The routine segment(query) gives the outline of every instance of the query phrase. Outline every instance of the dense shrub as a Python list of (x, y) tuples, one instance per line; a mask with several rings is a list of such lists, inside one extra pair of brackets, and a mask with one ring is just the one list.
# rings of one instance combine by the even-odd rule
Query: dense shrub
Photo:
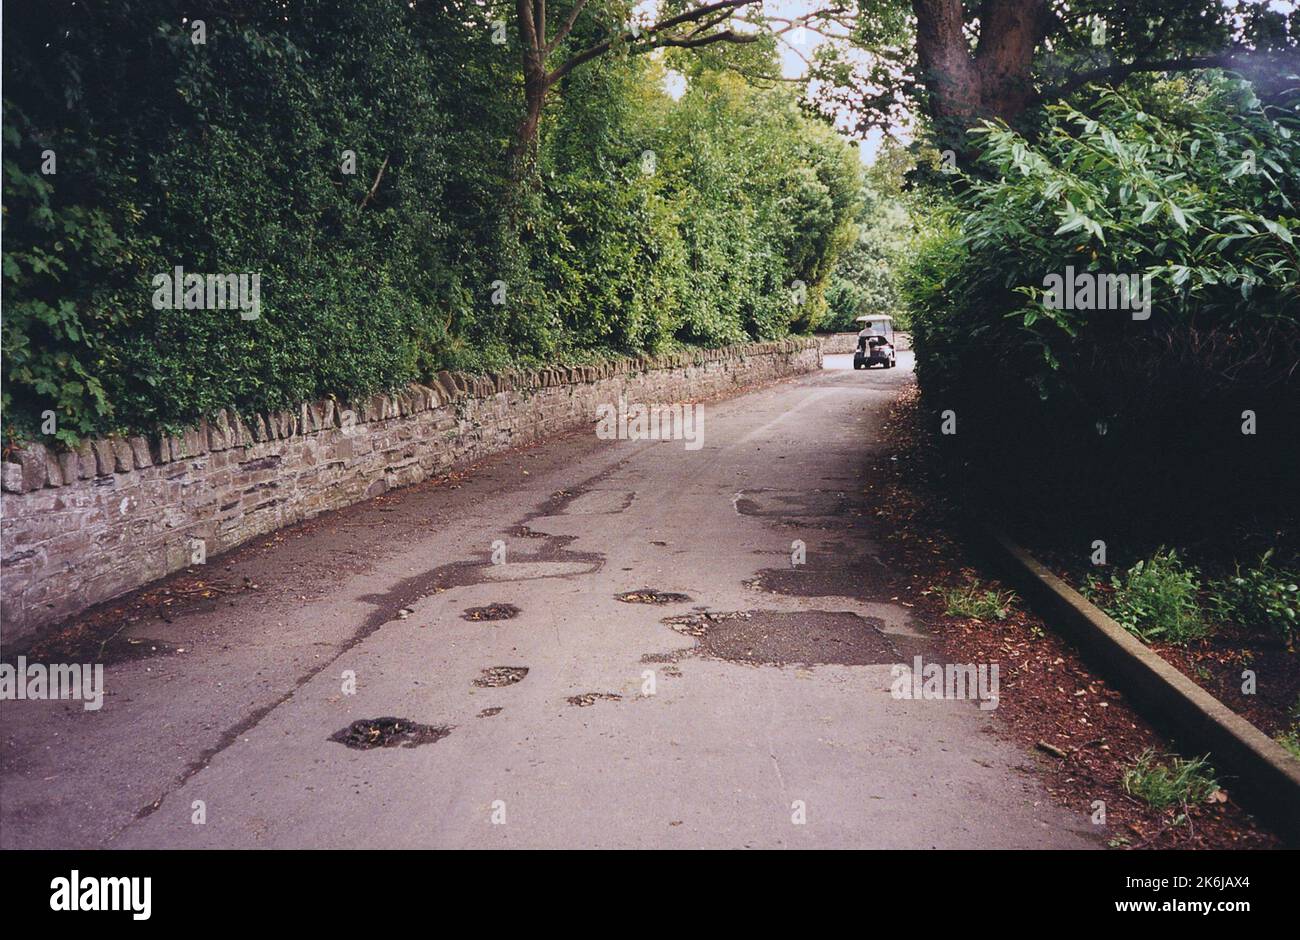
[(698, 76), (680, 103), (667, 114), (664, 147), (659, 158), (672, 194), (668, 197), (678, 218), (687, 275), (682, 284), (682, 337), (694, 342), (721, 342), (748, 336), (765, 339), (816, 327), (825, 313), (824, 293), (837, 258), (853, 239), (861, 174), (855, 152), (827, 127), (802, 116), (795, 96), (783, 90), (755, 91), (733, 74), (708, 73)]
[[(1217, 80), (1198, 87), (1195, 100), (1160, 117), (1116, 92), (1106, 92), (1088, 115), (1062, 103), (1048, 107), (1049, 127), (1032, 143), (1004, 126), (986, 125), (978, 131), (980, 156), (991, 174), (972, 181), (954, 214), (961, 221), (935, 234), (909, 282), (910, 297), (922, 312), (917, 341), (935, 350), (931, 382), (961, 384), (962, 361), (995, 349), (1023, 368), (1000, 371), (1035, 394), (1099, 413), (1111, 402), (1091, 382), (1101, 344), (1112, 350), (1130, 340), (1140, 352), (1167, 344), (1168, 331), (1186, 327), (1205, 334), (1221, 329), (1293, 328), (1300, 319), (1300, 271), (1292, 229), (1300, 229), (1295, 203), (1300, 194), (1300, 116), (1295, 109), (1265, 114), (1245, 83)], [(1055, 309), (1047, 300), (1046, 275), (1062, 273), (1068, 264), (1080, 272), (1153, 276), (1151, 318), (1135, 322), (1125, 311)], [(1130, 376), (1114, 374), (1122, 356), (1104, 356), (1111, 385)], [(1253, 350), (1230, 349), (1227, 365), (1240, 366)]]
[[(7, 4), (4, 37), (4, 409), (7, 434), (35, 434), (45, 409), (56, 412), (61, 440), (108, 430), (182, 424), (222, 407), (259, 411), (331, 395), (350, 397), (398, 385), (441, 368), (489, 368), (783, 335), (816, 322), (828, 272), (851, 235), (858, 179), (851, 149), (824, 126), (802, 115), (791, 97), (704, 71), (679, 103), (663, 93), (658, 64), (645, 57), (607, 57), (576, 70), (551, 92), (534, 179), (512, 182), (506, 159), (521, 109), (517, 43), (493, 44), (489, 8), (462, 0), (299, 0), (285, 5), (214, 5), (203, 15), (179, 0), (129, 0), (97, 6), (60, 2)], [(151, 278), (179, 265), (191, 273), (261, 273), (261, 316), (243, 321), (237, 311), (153, 310)], [(205, 15), (206, 43), (194, 45), (186, 16)], [(799, 278), (808, 285), (809, 303), (795, 304), (789, 285)], [(604, 28), (591, 10), (577, 28), (588, 37)], [(46, 150), (56, 153), (57, 173), (40, 172)], [(356, 173), (343, 173), (344, 150), (356, 153)], [(658, 155), (654, 173), (641, 168), (647, 150)]]
[(916, 194), (903, 195), (904, 174), (914, 165), (912, 159), (900, 148), (887, 143), (867, 173), (858, 217), (856, 238), (840, 258), (826, 293), (829, 312), (823, 327), (840, 331), (858, 331), (861, 325), (855, 321), (858, 316), (883, 314), (893, 316), (896, 329), (910, 329), (909, 312), (899, 293), (900, 272), (912, 252), (913, 241), (919, 236), (917, 216), (923, 217)]
[(1158, 640), (1179, 643), (1204, 636), (1208, 630), (1198, 601), (1199, 583), (1195, 570), (1185, 565), (1173, 549), (1158, 552), (1138, 562), (1121, 575), (1112, 575), (1107, 589), (1103, 589), (1099, 579), (1090, 576), (1085, 593), (1092, 599), (1098, 601), (1108, 614), (1121, 625), (1144, 641)]
[[(1263, 108), (1247, 83), (1209, 73), (1141, 88), (1130, 97), (1108, 90), (1090, 92), (1088, 106), (1050, 105), (1041, 134), (1031, 140), (1002, 126), (986, 125), (976, 134), (983, 172), (962, 180), (954, 203), (926, 222), (904, 279), (923, 394), (932, 411), (956, 410), (959, 433), (945, 440), (983, 485), (1003, 486), (1030, 514), (1072, 512), (1092, 527), (1105, 525), (1112, 536), (1176, 538), (1165, 526), (1234, 524), (1257, 513), (1287, 512), (1300, 466), (1293, 430), (1300, 419), (1300, 273), (1295, 238), (1300, 229), (1300, 117), (1295, 106)], [(1129, 310), (1056, 309), (1048, 277), (1076, 273), (1150, 276), (1150, 318), (1135, 320)], [(1246, 420), (1256, 422), (1258, 434), (1241, 433)]]
[(1213, 605), (1218, 616), (1255, 630), (1273, 633), (1286, 642), (1293, 642), (1300, 629), (1300, 573), (1277, 568), (1272, 562), (1273, 551), (1269, 550), (1262, 556), (1257, 564), (1244, 570), (1238, 566), (1234, 575), (1216, 584), (1213, 593)]
[[(194, 45), (177, 2), (138, 0), (92, 10), (61, 9), (5, 22), (5, 409), (11, 422), (53, 406), (66, 433), (180, 422), (231, 404), (257, 410), (327, 395), (350, 395), (407, 381), (429, 366), (451, 329), (472, 338), (474, 317), (501, 262), (491, 253), (496, 218), (481, 211), (501, 185), (491, 162), (476, 157), (510, 126), (495, 89), (511, 75), (504, 52), (472, 40), (474, 17), (403, 14), (400, 5), (379, 1), (298, 3), (291, 18), (254, 4), (238, 17), (208, 16), (206, 44)], [(177, 265), (192, 273), (260, 272), (261, 316), (247, 322), (231, 311), (153, 310), (150, 278)], [(39, 175), (40, 153), (48, 148), (57, 154), (57, 174)], [(342, 173), (345, 149), (356, 153), (356, 174)], [(456, 127), (474, 127), (468, 147)]]

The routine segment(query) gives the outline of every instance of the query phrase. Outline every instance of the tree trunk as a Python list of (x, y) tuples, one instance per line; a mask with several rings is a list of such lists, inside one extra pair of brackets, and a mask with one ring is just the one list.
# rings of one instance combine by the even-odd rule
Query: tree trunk
[(981, 101), (980, 77), (963, 34), (963, 0), (912, 0), (917, 23), (917, 49), (922, 81), (928, 91), (930, 116), (947, 131), (950, 124), (960, 125), (962, 131), (978, 119)]
[(545, 15), (544, 5), (534, 6), (533, 0), (516, 0), (517, 14), (519, 20), (523, 47), (522, 64), (524, 83), (525, 112), (517, 128), (510, 155), (510, 171), (513, 179), (518, 182), (525, 178), (533, 166), (537, 148), (540, 120), (546, 97), (551, 83), (546, 66)]
[(980, 12), (980, 39), (975, 59), (980, 73), (982, 108), (986, 116), (1012, 121), (1023, 113), (1033, 99), (1034, 93), (1031, 78), (1034, 53), (1046, 30), (1048, 13), (1046, 0), (985, 0)]
[(510, 157), (510, 165), (513, 178), (517, 181), (525, 177), (533, 165), (537, 151), (540, 120), (548, 88), (545, 83), (535, 83), (525, 79), (525, 113), (517, 127)]
[(928, 94), (928, 110), (941, 140), (961, 151), (965, 145), (965, 131), (982, 119), (1000, 118), (1012, 122), (1024, 112), (1034, 97), (1031, 76), (1033, 56), (1047, 26), (1047, 0), (984, 0), (980, 8), (978, 44), (974, 52), (966, 35), (963, 0), (912, 0), (917, 27), (917, 51), (922, 81)]

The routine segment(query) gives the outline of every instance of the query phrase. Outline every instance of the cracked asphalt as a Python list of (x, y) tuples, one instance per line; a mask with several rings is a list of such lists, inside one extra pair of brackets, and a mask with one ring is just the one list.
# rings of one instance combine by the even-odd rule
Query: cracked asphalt
[[(424, 483), (266, 537), (208, 563), (213, 583), (247, 586), (124, 625), (124, 635), (159, 653), (108, 665), (103, 710), (87, 713), (78, 702), (5, 701), (0, 709), (0, 847), (343, 848), (512, 847), (1078, 848), (1100, 846), (1085, 814), (1056, 807), (1038, 781), (1036, 758), (998, 734), (996, 714), (971, 701), (894, 700), (890, 667), (929, 654), (928, 629), (908, 614), (908, 577), (881, 561), (859, 483), (887, 404), (910, 378), (911, 354), (903, 353), (897, 370), (854, 372), (845, 357), (829, 356), (823, 371), (702, 405), (704, 446), (690, 451), (679, 441), (600, 441), (588, 430), (494, 458), (449, 481)], [(343, 743), (367, 737), (353, 722), (395, 717), (422, 732), (362, 750)]]

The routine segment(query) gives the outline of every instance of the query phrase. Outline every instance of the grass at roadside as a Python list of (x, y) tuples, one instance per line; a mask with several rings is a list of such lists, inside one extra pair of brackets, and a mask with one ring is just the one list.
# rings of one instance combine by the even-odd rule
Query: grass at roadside
[(1296, 725), (1286, 732), (1280, 732), (1275, 736), (1275, 740), (1280, 744), (1293, 756), (1300, 760), (1300, 725)]
[(1143, 800), (1155, 810), (1164, 810), (1205, 802), (1221, 792), (1206, 756), (1187, 760), (1174, 755), (1162, 760), (1152, 748), (1140, 754), (1124, 772), (1123, 785), (1126, 792)]
[(978, 580), (972, 578), (966, 585), (950, 588), (940, 588), (940, 593), (945, 603), (945, 613), (950, 616), (970, 618), (977, 620), (1005, 620), (1015, 599), (1014, 593), (983, 587)]

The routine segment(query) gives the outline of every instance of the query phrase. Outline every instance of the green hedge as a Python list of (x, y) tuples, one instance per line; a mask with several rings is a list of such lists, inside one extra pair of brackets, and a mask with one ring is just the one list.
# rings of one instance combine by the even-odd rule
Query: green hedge
[[(1140, 101), (1106, 90), (1084, 111), (1063, 103), (1048, 107), (1046, 127), (1032, 142), (1005, 127), (989, 125), (976, 132), (986, 176), (972, 179), (955, 206), (935, 213), (909, 265), (905, 293), (913, 314), (920, 379), (931, 398), (958, 400), (996, 436), (1022, 437), (1028, 422), (1072, 434), (1103, 421), (1110, 435), (1164, 427), (1177, 435), (1206, 418), (1196, 407), (1283, 406), (1295, 388), (1294, 345), (1300, 318), (1300, 209), (1300, 111), (1295, 106), (1264, 109), (1245, 82), (1208, 76), (1156, 86)], [(1045, 279), (1070, 269), (1079, 274), (1134, 274), (1151, 277), (1149, 319), (1135, 319), (1129, 310), (1057, 309)]]
[[(55, 411), (61, 441), (106, 431), (182, 425), (221, 407), (262, 411), (330, 395), (349, 397), (399, 385), (442, 368), (483, 368), (659, 350), (681, 342), (713, 345), (808, 328), (819, 315), (826, 274), (851, 236), (858, 180), (851, 150), (780, 91), (760, 92), (708, 72), (698, 77), (680, 103), (663, 93), (658, 64), (644, 57), (602, 59), (570, 74), (548, 103), (536, 180), (512, 187), (505, 159), (521, 109), (516, 36), (494, 45), (489, 12), (478, 4), (448, 0), (411, 6), (398, 0), (301, 0), (285, 6), (254, 4), (204, 14), (173, 0), (124, 0), (92, 9), (61, 1), (7, 6), (4, 36), (4, 414), (8, 439), (38, 433), (42, 412)], [(193, 273), (260, 273), (261, 316), (243, 321), (237, 311), (153, 310), (151, 278), (178, 265)], [(592, 11), (579, 22), (575, 42), (599, 34), (604, 27)], [(186, 16), (205, 16), (206, 44), (194, 45)], [(797, 278), (809, 285), (809, 303), (794, 305), (789, 287)], [(56, 153), (57, 173), (40, 172), (45, 150)], [(356, 173), (342, 173), (344, 150), (356, 153)], [(656, 153), (655, 173), (641, 169), (645, 151)], [(505, 283), (505, 304), (493, 303), (495, 283)]]

